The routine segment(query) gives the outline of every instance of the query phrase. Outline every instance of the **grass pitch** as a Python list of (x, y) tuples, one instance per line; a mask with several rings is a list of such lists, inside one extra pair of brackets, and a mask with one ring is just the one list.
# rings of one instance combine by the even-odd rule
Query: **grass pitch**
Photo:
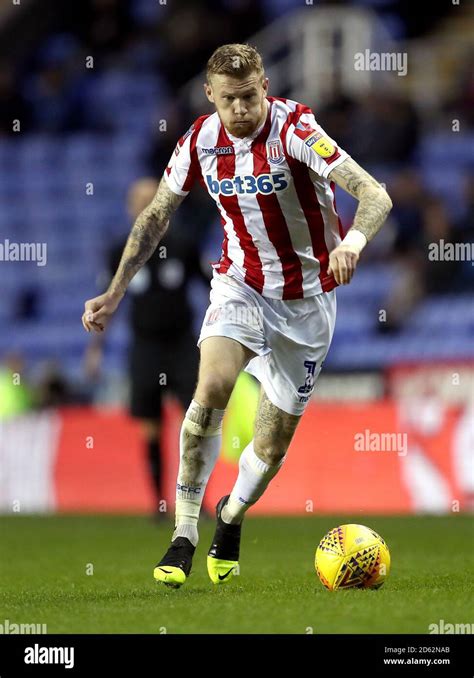
[[(171, 520), (156, 526), (147, 517), (105, 516), (0, 517), (0, 622), (47, 624), (47, 633), (297, 633), (429, 633), (430, 623), (473, 623), (471, 603), (474, 591), (474, 524), (471, 516), (458, 514), (444, 517), (383, 517), (347, 516), (255, 518), (247, 517), (243, 529), (240, 576), (233, 577), (229, 586), (215, 587), (208, 578), (205, 560), (214, 529), (214, 521), (201, 521), (200, 539), (190, 578), (179, 591), (154, 583), (152, 569), (165, 552), (172, 533)], [(385, 585), (377, 591), (366, 590), (326, 591), (318, 580), (313, 567), (315, 547), (330, 528), (348, 521), (366, 524), (382, 535), (391, 550), (392, 571)]]

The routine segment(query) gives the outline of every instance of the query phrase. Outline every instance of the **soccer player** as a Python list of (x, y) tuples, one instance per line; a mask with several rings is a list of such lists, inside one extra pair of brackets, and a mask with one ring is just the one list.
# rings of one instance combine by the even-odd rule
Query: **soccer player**
[[(215, 584), (227, 583), (238, 566), (242, 523), (246, 511), (256, 503), (283, 464), (290, 442), (310, 397), (332, 338), (336, 311), (336, 285), (350, 283), (362, 249), (378, 232), (391, 208), (391, 200), (384, 189), (322, 130), (309, 107), (291, 100), (268, 96), (268, 83), (259, 52), (246, 44), (232, 44), (219, 47), (208, 61), (205, 94), (217, 111), (198, 118), (179, 141), (151, 204), (136, 218), (116, 273), (106, 293), (86, 302), (83, 323), (86, 330), (102, 331), (108, 318), (114, 313), (131, 279), (150, 257), (169, 226), (169, 219), (197, 181), (207, 190), (220, 212), (224, 235), (220, 260), (213, 264), (210, 301), (199, 338), (200, 362), (197, 387), (183, 421), (180, 436), (180, 463), (177, 481), (175, 529), (169, 549), (153, 571), (156, 580), (177, 588), (183, 584), (191, 571), (192, 559), (198, 540), (198, 519), (205, 488), (220, 451), (222, 417), (237, 377), (243, 368), (259, 379), (261, 391), (253, 439), (241, 454), (238, 476), (230, 494), (221, 498), (216, 507), (217, 526), (207, 559), (208, 574)], [(353, 224), (343, 239), (334, 201), (335, 183), (359, 200)]]

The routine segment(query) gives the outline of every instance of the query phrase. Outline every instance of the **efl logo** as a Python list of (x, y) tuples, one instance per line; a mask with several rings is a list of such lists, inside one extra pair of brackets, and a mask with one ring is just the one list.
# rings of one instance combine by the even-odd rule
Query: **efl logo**
[(238, 176), (234, 176), (233, 178), (218, 180), (213, 179), (212, 175), (206, 175), (206, 181), (210, 195), (219, 195), (230, 196), (238, 194), (258, 194), (268, 195), (278, 191), (284, 190), (288, 187), (288, 183), (283, 172), (272, 174), (262, 174), (257, 177), (252, 175)]
[(305, 144), (313, 150), (319, 155), (324, 158), (328, 158), (332, 156), (335, 152), (335, 147), (330, 143), (328, 139), (323, 136), (320, 132), (315, 132), (305, 139)]

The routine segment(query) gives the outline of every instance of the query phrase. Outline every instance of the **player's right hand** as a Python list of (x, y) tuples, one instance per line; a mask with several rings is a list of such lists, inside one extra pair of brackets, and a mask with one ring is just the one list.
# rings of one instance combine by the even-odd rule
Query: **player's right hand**
[(106, 292), (99, 296), (85, 302), (85, 310), (82, 316), (82, 322), (83, 326), (87, 332), (93, 330), (97, 332), (103, 332), (108, 320), (113, 314), (120, 303), (120, 299), (112, 296)]

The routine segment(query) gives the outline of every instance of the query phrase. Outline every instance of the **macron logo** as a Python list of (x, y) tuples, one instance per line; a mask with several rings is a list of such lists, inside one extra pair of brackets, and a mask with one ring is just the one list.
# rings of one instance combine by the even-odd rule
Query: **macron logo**
[(224, 146), (221, 147), (202, 148), (203, 153), (207, 155), (234, 155), (234, 146)]

